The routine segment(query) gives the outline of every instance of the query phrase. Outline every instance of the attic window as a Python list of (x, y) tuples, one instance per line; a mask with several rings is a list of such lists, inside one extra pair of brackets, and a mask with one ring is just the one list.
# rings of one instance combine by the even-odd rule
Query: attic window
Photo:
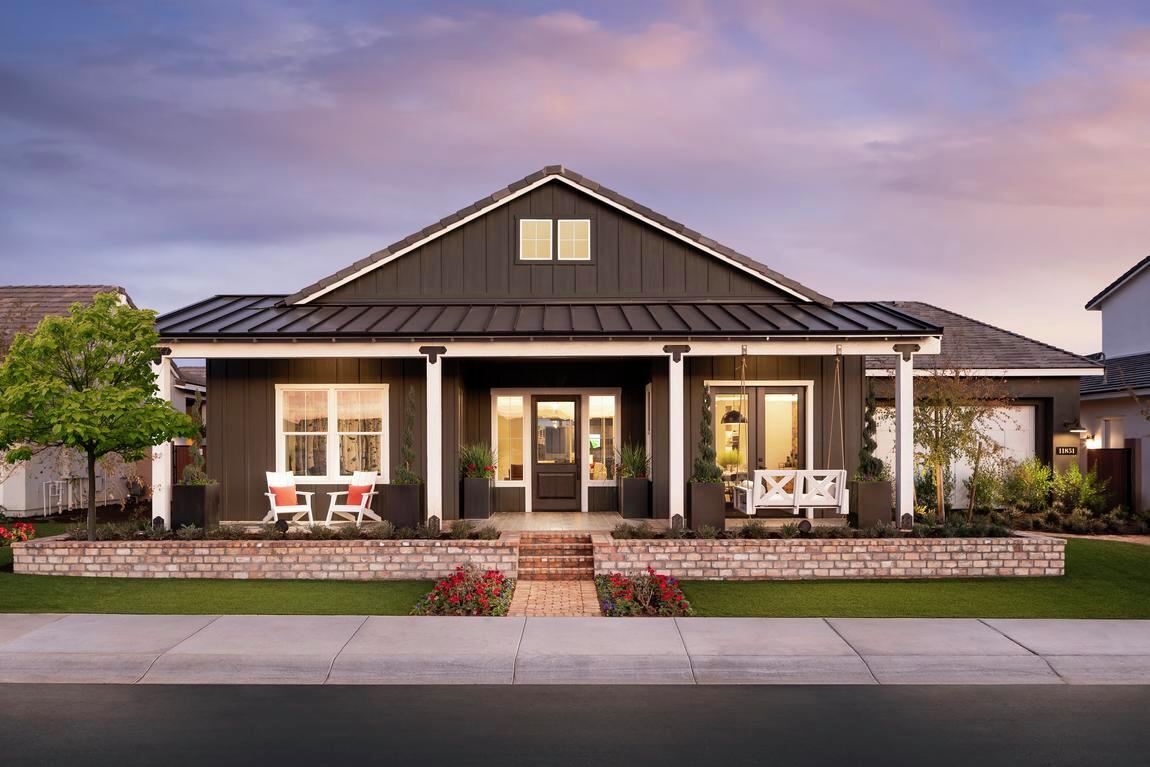
[(558, 223), (558, 260), (563, 261), (587, 261), (591, 260), (590, 241), (590, 220), (584, 219), (566, 220), (560, 219)]
[(552, 221), (548, 219), (520, 219), (520, 260), (527, 261), (550, 261), (552, 257)]

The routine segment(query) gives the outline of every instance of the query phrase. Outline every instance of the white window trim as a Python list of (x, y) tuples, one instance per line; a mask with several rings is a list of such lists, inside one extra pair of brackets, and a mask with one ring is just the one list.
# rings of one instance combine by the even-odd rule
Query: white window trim
[[(521, 218), (519, 221), (519, 240), (517, 244), (518, 252), (518, 260), (524, 262), (549, 262), (554, 260), (556, 247), (555, 248), (556, 230), (553, 219), (535, 218)], [(546, 223), (549, 227), (550, 235), (548, 240), (549, 246), (548, 254), (546, 258), (525, 258), (523, 255), (524, 223)]]
[[(592, 260), (592, 224), (591, 219), (581, 218), (562, 218), (557, 220), (555, 228), (555, 246), (554, 250), (557, 261), (583, 263), (590, 263)], [(585, 222), (587, 225), (587, 258), (562, 258), (561, 251), (560, 245), (561, 241), (561, 225), (566, 222)]]
[(804, 466), (808, 469), (816, 469), (814, 461), (814, 380), (748, 380), (744, 382), (739, 380), (704, 380), (704, 387), (740, 387), (744, 384), (748, 387), (783, 387), (787, 388), (804, 387), (804, 431), (805, 435), (804, 460)]
[(389, 426), (390, 394), (388, 384), (275, 384), (275, 411), (276, 471), (286, 471), (286, 454), (283, 424), (283, 391), (327, 391), (328, 428), (327, 434), (327, 463), (329, 474), (324, 476), (296, 476), (297, 483), (302, 485), (317, 484), (346, 484), (352, 480), (352, 476), (334, 475), (330, 473), (334, 467), (338, 472), (339, 461), (337, 405), (337, 392), (351, 390), (375, 390), (383, 392), (383, 408), (381, 430), (381, 469), (377, 479), (381, 483), (387, 483), (389, 479), (390, 447), (390, 430)]
[[(532, 396), (565, 395), (580, 397), (580, 432), (585, 440), (589, 432), (589, 397), (611, 395), (615, 397), (616, 405), (613, 434), (614, 442), (619, 447), (622, 421), (622, 405), (621, 388), (594, 388), (573, 390), (569, 388), (500, 388), (490, 390), (491, 408), (491, 427), (492, 443), (498, 445), (498, 417), (497, 406), (499, 397), (523, 397), (523, 426), (524, 476), (523, 480), (494, 480), (495, 487), (523, 487), (525, 495), (525, 512), (532, 513), (532, 493), (531, 470), (534, 446), (532, 428), (534, 418), (530, 400)], [(581, 465), (580, 478), (581, 512), (589, 512), (588, 488), (594, 486), (614, 486), (617, 480), (589, 480), (587, 469)], [(585, 448), (581, 448), (579, 460), (586, 460)]]

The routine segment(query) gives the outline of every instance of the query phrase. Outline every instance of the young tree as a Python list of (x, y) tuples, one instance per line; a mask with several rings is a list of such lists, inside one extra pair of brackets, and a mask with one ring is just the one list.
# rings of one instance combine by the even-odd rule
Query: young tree
[[(939, 521), (945, 520), (945, 472), (958, 458), (967, 458), (974, 463), (976, 474), (986, 457), (998, 444), (989, 438), (989, 430), (998, 423), (999, 409), (1009, 405), (1009, 398), (1001, 381), (981, 376), (974, 376), (958, 369), (933, 369), (928, 375), (916, 378), (915, 388), (914, 438), (920, 457), (932, 470), (935, 481), (935, 505)], [(977, 486), (977, 473), (972, 479), (972, 486)]]
[(116, 453), (128, 461), (142, 459), (152, 447), (178, 436), (193, 437), (199, 433), (195, 422), (159, 397), (151, 364), (157, 357), (158, 337), (154, 329), (155, 312), (124, 306), (115, 293), (98, 294), (90, 305), (74, 304), (66, 316), (51, 316), (43, 319), (32, 333), (17, 335), (0, 369), (0, 446), (9, 461), (28, 460), (39, 447), (61, 446), (75, 449), (85, 454), (88, 474), (88, 540), (94, 540), (96, 503), (95, 466), (102, 457)]

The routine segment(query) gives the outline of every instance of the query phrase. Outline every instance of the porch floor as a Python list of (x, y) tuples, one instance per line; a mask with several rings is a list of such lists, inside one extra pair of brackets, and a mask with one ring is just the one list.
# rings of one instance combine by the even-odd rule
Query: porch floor
[[(487, 523), (504, 532), (545, 531), (577, 531), (590, 532), (609, 531), (625, 520), (617, 512), (534, 512), (530, 513), (516, 512), (499, 512), (491, 516)], [(661, 520), (648, 520), (657, 525)]]

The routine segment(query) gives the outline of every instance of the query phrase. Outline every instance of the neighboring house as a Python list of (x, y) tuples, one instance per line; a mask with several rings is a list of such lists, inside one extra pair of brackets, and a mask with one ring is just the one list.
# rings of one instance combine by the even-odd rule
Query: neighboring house
[[(888, 357), (895, 372), (897, 430), (903, 436), (893, 463), (898, 508), (910, 512), (913, 502), (910, 398), (914, 357), (938, 352), (942, 327), (895, 305), (875, 302), (837, 302), (568, 169), (552, 165), (290, 295), (221, 295), (167, 314), (157, 324), (171, 359), (206, 359), (210, 393), (208, 473), (220, 481), (223, 519), (258, 520), (265, 512), (265, 470), (289, 470), (320, 493), (345, 485), (354, 469), (372, 469), (387, 480), (399, 459), (407, 391), (414, 392), (415, 469), (425, 479), (425, 515), (449, 520), (460, 516), (458, 445), (488, 440), (497, 450), (496, 509), (517, 512), (615, 510), (617, 503), (613, 472), (616, 451), (625, 443), (646, 444), (651, 460), (653, 517), (683, 516), (687, 483), (698, 447), (705, 386), (712, 392), (714, 440), (729, 462), (729, 476), (759, 467), (854, 468), (859, 447), (868, 357)], [(170, 462), (161, 455), (154, 465), (157, 513), (165, 514)], [(1053, 423), (1051, 440), (1068, 439), (1063, 423)]]
[(1150, 510), (1150, 255), (1140, 261), (1090, 300), (1085, 307), (1102, 313), (1102, 353), (1094, 356), (1105, 365), (1105, 378), (1084, 378), (1081, 383), (1082, 421), (1090, 433), (1091, 457), (1101, 473), (1110, 478), (1114, 498), (1140, 510)]
[[(81, 505), (86, 486), (87, 471), (83, 457), (71, 450), (48, 449), (39, 453), (30, 460), (13, 465), (0, 463), (0, 512), (12, 517), (33, 516)], [(112, 285), (34, 285), (30, 286), (0, 286), (0, 355), (6, 352), (17, 333), (33, 331), (42, 318), (52, 315), (64, 315), (74, 303), (89, 303), (97, 293), (118, 293), (124, 303), (132, 304), (124, 288)], [(125, 478), (136, 473), (135, 467), (104, 461), (97, 465), (97, 492), (100, 502), (116, 502), (124, 499), (126, 488)]]
[[(1085, 469), (1082, 434), (1075, 431), (1079, 424), (1079, 381), (1100, 378), (1103, 368), (1093, 360), (926, 303), (896, 300), (888, 305), (943, 328), (941, 352), (936, 355), (919, 354), (914, 358), (915, 374), (920, 376), (949, 371), (994, 379), (1009, 404), (999, 410), (991, 436), (1002, 448), (1002, 458), (1018, 461), (1036, 457), (1060, 471), (1075, 463)], [(873, 357), (867, 359), (867, 375), (881, 379), (875, 394), (889, 400), (891, 386), (880, 378), (892, 374), (889, 358)], [(955, 507), (965, 508), (969, 499), (964, 485), (972, 470), (964, 460), (953, 465), (955, 486), (950, 500)], [(889, 419), (879, 419), (878, 455), (890, 463), (894, 454), (893, 422)]]

